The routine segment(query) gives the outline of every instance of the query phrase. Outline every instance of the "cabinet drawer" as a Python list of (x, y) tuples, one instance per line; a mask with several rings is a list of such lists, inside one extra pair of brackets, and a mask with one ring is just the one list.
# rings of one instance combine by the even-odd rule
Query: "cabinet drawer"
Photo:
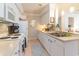
[(48, 41), (50, 44), (54, 44), (56, 41), (56, 39), (49, 36), (48, 37)]
[(49, 36), (48, 37), (48, 41), (52, 44), (58, 45), (59, 46), (63, 46), (63, 42), (56, 38)]

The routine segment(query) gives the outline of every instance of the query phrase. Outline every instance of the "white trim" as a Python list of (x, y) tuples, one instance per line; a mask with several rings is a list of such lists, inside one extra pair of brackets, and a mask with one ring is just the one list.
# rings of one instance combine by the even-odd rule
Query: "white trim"
[[(16, 6), (19, 12), (22, 14), (25, 12), (23, 11), (20, 10), (24, 8), (20, 8), (18, 4), (17, 6), (17, 3), (14, 3)], [(21, 3), (20, 6), (22, 6)]]

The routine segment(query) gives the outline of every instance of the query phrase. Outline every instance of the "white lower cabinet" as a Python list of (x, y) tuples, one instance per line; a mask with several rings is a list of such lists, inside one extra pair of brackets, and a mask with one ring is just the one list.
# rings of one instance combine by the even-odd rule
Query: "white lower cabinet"
[(40, 33), (39, 31), (38, 38), (41, 42), (45, 48), (51, 56), (75, 56), (79, 55), (79, 41), (76, 40), (74, 41), (75, 40), (71, 41), (65, 42), (53, 37), (52, 37), (49, 35), (45, 33), (41, 32)]
[(65, 45), (65, 55), (68, 56), (79, 56), (79, 40), (74, 40), (70, 42), (66, 42)]
[(20, 51), (18, 47), (13, 51), (12, 56), (19, 56), (19, 53)]
[[(49, 45), (49, 49), (48, 50), (49, 54), (53, 56), (62, 56), (63, 54), (63, 49), (62, 45), (59, 45), (57, 40), (56, 39), (49, 36), (47, 36), (48, 38), (48, 43), (47, 44)], [(62, 43), (62, 42), (61, 41), (61, 43)]]

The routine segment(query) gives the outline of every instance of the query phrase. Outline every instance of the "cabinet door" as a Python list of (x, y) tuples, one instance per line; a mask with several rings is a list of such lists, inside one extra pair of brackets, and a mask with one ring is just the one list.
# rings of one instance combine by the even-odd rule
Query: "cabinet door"
[(55, 56), (63, 56), (64, 54), (64, 52), (63, 43), (57, 39), (54, 38), (50, 36), (45, 33), (41, 33), (41, 31), (39, 37), (41, 42), (44, 46), (50, 55)]
[(64, 54), (64, 48), (62, 44), (62, 42), (60, 42), (60, 41), (56, 39), (54, 42), (54, 45), (50, 47), (53, 47), (50, 49), (53, 49), (54, 56), (63, 56)]
[(43, 36), (43, 44), (45, 47), (47, 51), (49, 51), (49, 47), (48, 40), (48, 35), (44, 33)]
[(20, 48), (17, 44), (17, 46), (14, 51), (13, 50), (12, 56), (20, 56)]
[(49, 36), (48, 42), (49, 46), (49, 51), (50, 55), (55, 56), (60, 56), (64, 55), (63, 52), (64, 54), (63, 50), (64, 52), (63, 45), (62, 47), (63, 43), (57, 39), (54, 38)]
[(57, 56), (63, 56), (64, 54), (64, 48), (60, 46), (57, 46), (57, 44), (54, 48), (54, 55)]
[(55, 39), (49, 36), (48, 37), (48, 43), (49, 47), (48, 51), (50, 55), (54, 56), (55, 54)]
[(38, 38), (40, 41), (41, 43), (42, 36), (41, 32), (38, 32)]
[(17, 5), (14, 3), (14, 5), (15, 17), (16, 20), (14, 21), (19, 21), (19, 17), (21, 17), (21, 13)]
[(43, 45), (48, 52), (49, 47), (48, 42), (48, 37), (45, 33), (39, 32), (38, 34), (38, 38)]
[(0, 3), (0, 17), (3, 17), (4, 19), (4, 3)]
[(14, 13), (16, 13), (15, 9), (16, 9), (14, 4), (12, 3), (7, 3), (5, 4), (6, 10), (6, 14), (5, 12), (6, 15), (5, 16), (7, 21), (15, 21), (16, 19), (16, 14)]
[(77, 40), (72, 40), (74, 41), (66, 42), (65, 45), (65, 56), (78, 56), (79, 54), (79, 41)]

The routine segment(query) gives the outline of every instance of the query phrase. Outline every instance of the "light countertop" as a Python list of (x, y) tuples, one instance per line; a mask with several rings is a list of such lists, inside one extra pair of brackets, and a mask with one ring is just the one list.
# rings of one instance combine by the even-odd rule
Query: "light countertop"
[(66, 37), (58, 37), (47, 33), (48, 35), (52, 37), (60, 40), (65, 42), (68, 41), (79, 40), (79, 34), (73, 34), (72, 36)]
[(0, 56), (10, 56), (16, 48), (17, 46), (17, 41), (15, 40), (0, 40)]
[(21, 33), (19, 34), (21, 34), (18, 38), (14, 39), (8, 38), (10, 39), (0, 39), (0, 56), (8, 56), (12, 55), (12, 52), (13, 54), (15, 50), (19, 44), (19, 41), (22, 41), (20, 39), (22, 38), (20, 37), (24, 35)]
[[(48, 32), (40, 31), (38, 32), (42, 32), (50, 36), (51, 37), (55, 38), (64, 42), (68, 41), (79, 40), (79, 34), (76, 34), (76, 33), (71, 36), (67, 37), (59, 37), (49, 34), (52, 32)], [(54, 32), (53, 30), (52, 33)]]

